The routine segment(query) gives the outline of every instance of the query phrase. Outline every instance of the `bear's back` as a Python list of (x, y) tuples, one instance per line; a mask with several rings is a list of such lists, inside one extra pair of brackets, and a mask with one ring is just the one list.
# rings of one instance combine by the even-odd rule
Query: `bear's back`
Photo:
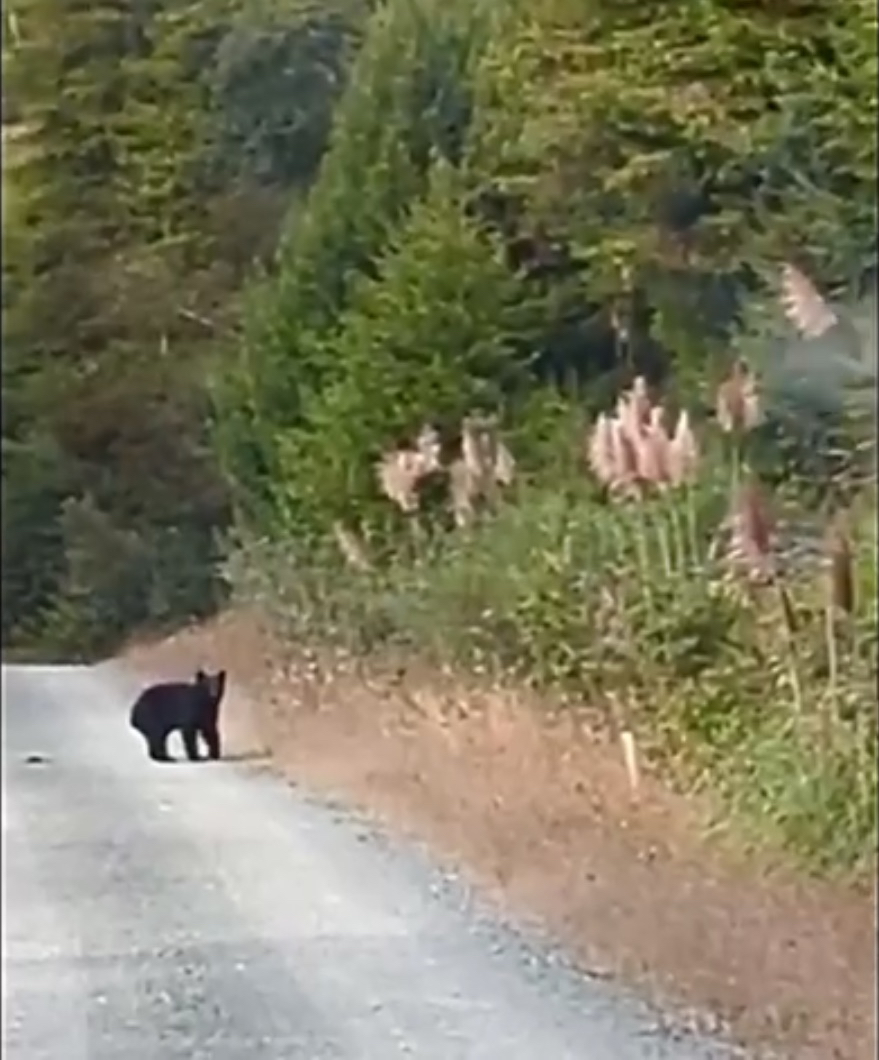
[(158, 727), (163, 729), (182, 728), (195, 722), (200, 711), (201, 698), (198, 687), (191, 683), (183, 682), (166, 682), (150, 686), (141, 693), (132, 708), (131, 715), (131, 726), (140, 731), (148, 731)]

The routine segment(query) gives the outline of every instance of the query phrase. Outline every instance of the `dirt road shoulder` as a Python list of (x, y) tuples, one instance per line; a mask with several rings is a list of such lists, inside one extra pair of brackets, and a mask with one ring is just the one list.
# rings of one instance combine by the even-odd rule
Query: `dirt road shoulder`
[(803, 879), (788, 871), (736, 857), (706, 838), (700, 808), (648, 779), (638, 805), (632, 804), (619, 752), (567, 718), (546, 719), (518, 697), (467, 690), (413, 673), (379, 676), (329, 675), (318, 667), (282, 665), (286, 652), (248, 616), (230, 615), (160, 643), (132, 648), (126, 658), (150, 673), (183, 673), (200, 662), (228, 666), (238, 688), (230, 701), (235, 748), (240, 755), (268, 750), (274, 766), (300, 783), (336, 794), (432, 844), (438, 855), (472, 875), (518, 917), (534, 918), (568, 945), (585, 967), (625, 979), (708, 1020), (726, 1024), (743, 1042), (773, 1046), (804, 1060), (868, 1060), (876, 1055), (875, 897), (873, 891)]

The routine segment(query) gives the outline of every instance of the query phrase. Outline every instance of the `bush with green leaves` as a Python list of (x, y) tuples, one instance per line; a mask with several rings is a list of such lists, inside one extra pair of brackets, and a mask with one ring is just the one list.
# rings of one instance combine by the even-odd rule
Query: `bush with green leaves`
[(227, 573), (241, 599), (262, 604), (278, 627), (300, 646), (328, 646), (364, 658), (402, 652), (459, 673), (523, 684), (592, 713), (603, 706), (609, 725), (632, 731), (644, 755), (683, 788), (709, 789), (738, 821), (820, 869), (864, 870), (875, 858), (876, 798), (876, 519), (868, 507), (827, 546), (828, 571), (816, 557), (812, 537), (820, 525), (791, 510), (770, 537), (767, 499), (710, 434), (704, 439), (702, 468), (696, 480), (608, 495), (590, 477), (538, 479), (469, 531), (426, 535), (413, 558), (408, 550), (365, 571), (344, 567), (330, 542), (319, 551), (266, 542), (237, 550)]
[(382, 504), (374, 466), (392, 439), (414, 438), (423, 422), (454, 427), (473, 408), (513, 407), (526, 389), (527, 352), (521, 345), (535, 307), (500, 259), (497, 244), (465, 216), (459, 177), (450, 166), (436, 165), (425, 200), (416, 205), (379, 264), (379, 277), (359, 279), (332, 335), (324, 342), (322, 356), (335, 366), (332, 380), (303, 395), (302, 424), (280, 434), (278, 508), (288, 514), (290, 529), (325, 530), (334, 519), (361, 521)]

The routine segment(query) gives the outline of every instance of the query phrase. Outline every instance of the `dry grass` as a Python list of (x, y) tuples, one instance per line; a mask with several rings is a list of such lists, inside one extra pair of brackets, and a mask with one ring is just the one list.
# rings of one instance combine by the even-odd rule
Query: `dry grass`
[(776, 576), (776, 523), (764, 491), (759, 482), (753, 479), (737, 487), (734, 494), (729, 519), (730, 537), (726, 559), (734, 566), (738, 566), (751, 581), (761, 584), (771, 583)]
[(807, 338), (818, 339), (838, 323), (838, 318), (809, 278), (800, 270), (788, 262), (782, 269), (780, 301), (785, 314), (801, 335)]
[(360, 538), (352, 531), (337, 521), (333, 527), (334, 536), (344, 559), (348, 566), (365, 574), (372, 569), (372, 564), (367, 555), (365, 547)]
[(612, 495), (620, 497), (639, 497), (652, 490), (662, 492), (670, 487), (675, 488), (692, 482), (698, 473), (700, 452), (687, 409), (679, 411), (674, 432), (670, 436), (666, 428), (667, 411), (661, 402), (652, 403), (643, 377), (637, 377), (631, 388), (620, 396), (614, 415), (600, 414), (589, 437), (587, 448), (587, 463), (597, 479)]
[[(403, 514), (413, 516), (420, 509), (419, 486), (428, 477), (440, 472), (447, 475), (452, 512), (456, 526), (460, 528), (471, 525), (480, 506), (493, 504), (498, 488), (511, 486), (515, 476), (516, 465), (512, 454), (501, 438), (495, 416), (466, 416), (461, 425), (460, 455), (451, 461), (447, 467), (442, 464), (440, 435), (434, 427), (426, 424), (419, 434), (414, 447), (388, 451), (379, 462), (376, 471), (381, 491)], [(355, 540), (350, 531), (337, 525), (334, 531), (343, 554), (351, 566), (363, 568), (365, 555), (353, 545)]]
[(496, 418), (468, 416), (461, 424), (461, 455), (449, 465), (449, 474), (452, 508), (456, 526), (462, 528), (472, 524), (480, 504), (491, 504), (495, 499), (498, 487), (507, 487), (512, 484), (515, 474), (515, 461), (509, 450), (500, 438)]
[(827, 553), (829, 574), (828, 581), (828, 604), (833, 614), (840, 613), (851, 617), (855, 610), (854, 569), (854, 555), (850, 535), (842, 518), (838, 518), (828, 529), (826, 549)]
[(719, 386), (716, 397), (716, 416), (718, 424), (724, 432), (732, 434), (744, 434), (754, 429), (760, 424), (762, 416), (757, 380), (744, 360), (740, 359), (735, 362), (729, 375)]
[(406, 515), (414, 514), (419, 509), (418, 485), (427, 476), (441, 469), (441, 450), (438, 432), (430, 425), (425, 425), (420, 432), (413, 447), (391, 451), (383, 455), (376, 468), (379, 483), (382, 493)]

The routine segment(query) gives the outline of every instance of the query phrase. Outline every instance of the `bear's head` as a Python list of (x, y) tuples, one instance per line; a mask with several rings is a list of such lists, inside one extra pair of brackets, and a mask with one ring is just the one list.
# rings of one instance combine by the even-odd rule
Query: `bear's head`
[(212, 708), (218, 707), (224, 695), (226, 684), (226, 670), (221, 670), (214, 674), (205, 673), (202, 669), (198, 669), (195, 676), (195, 684), (202, 692), (205, 698)]

